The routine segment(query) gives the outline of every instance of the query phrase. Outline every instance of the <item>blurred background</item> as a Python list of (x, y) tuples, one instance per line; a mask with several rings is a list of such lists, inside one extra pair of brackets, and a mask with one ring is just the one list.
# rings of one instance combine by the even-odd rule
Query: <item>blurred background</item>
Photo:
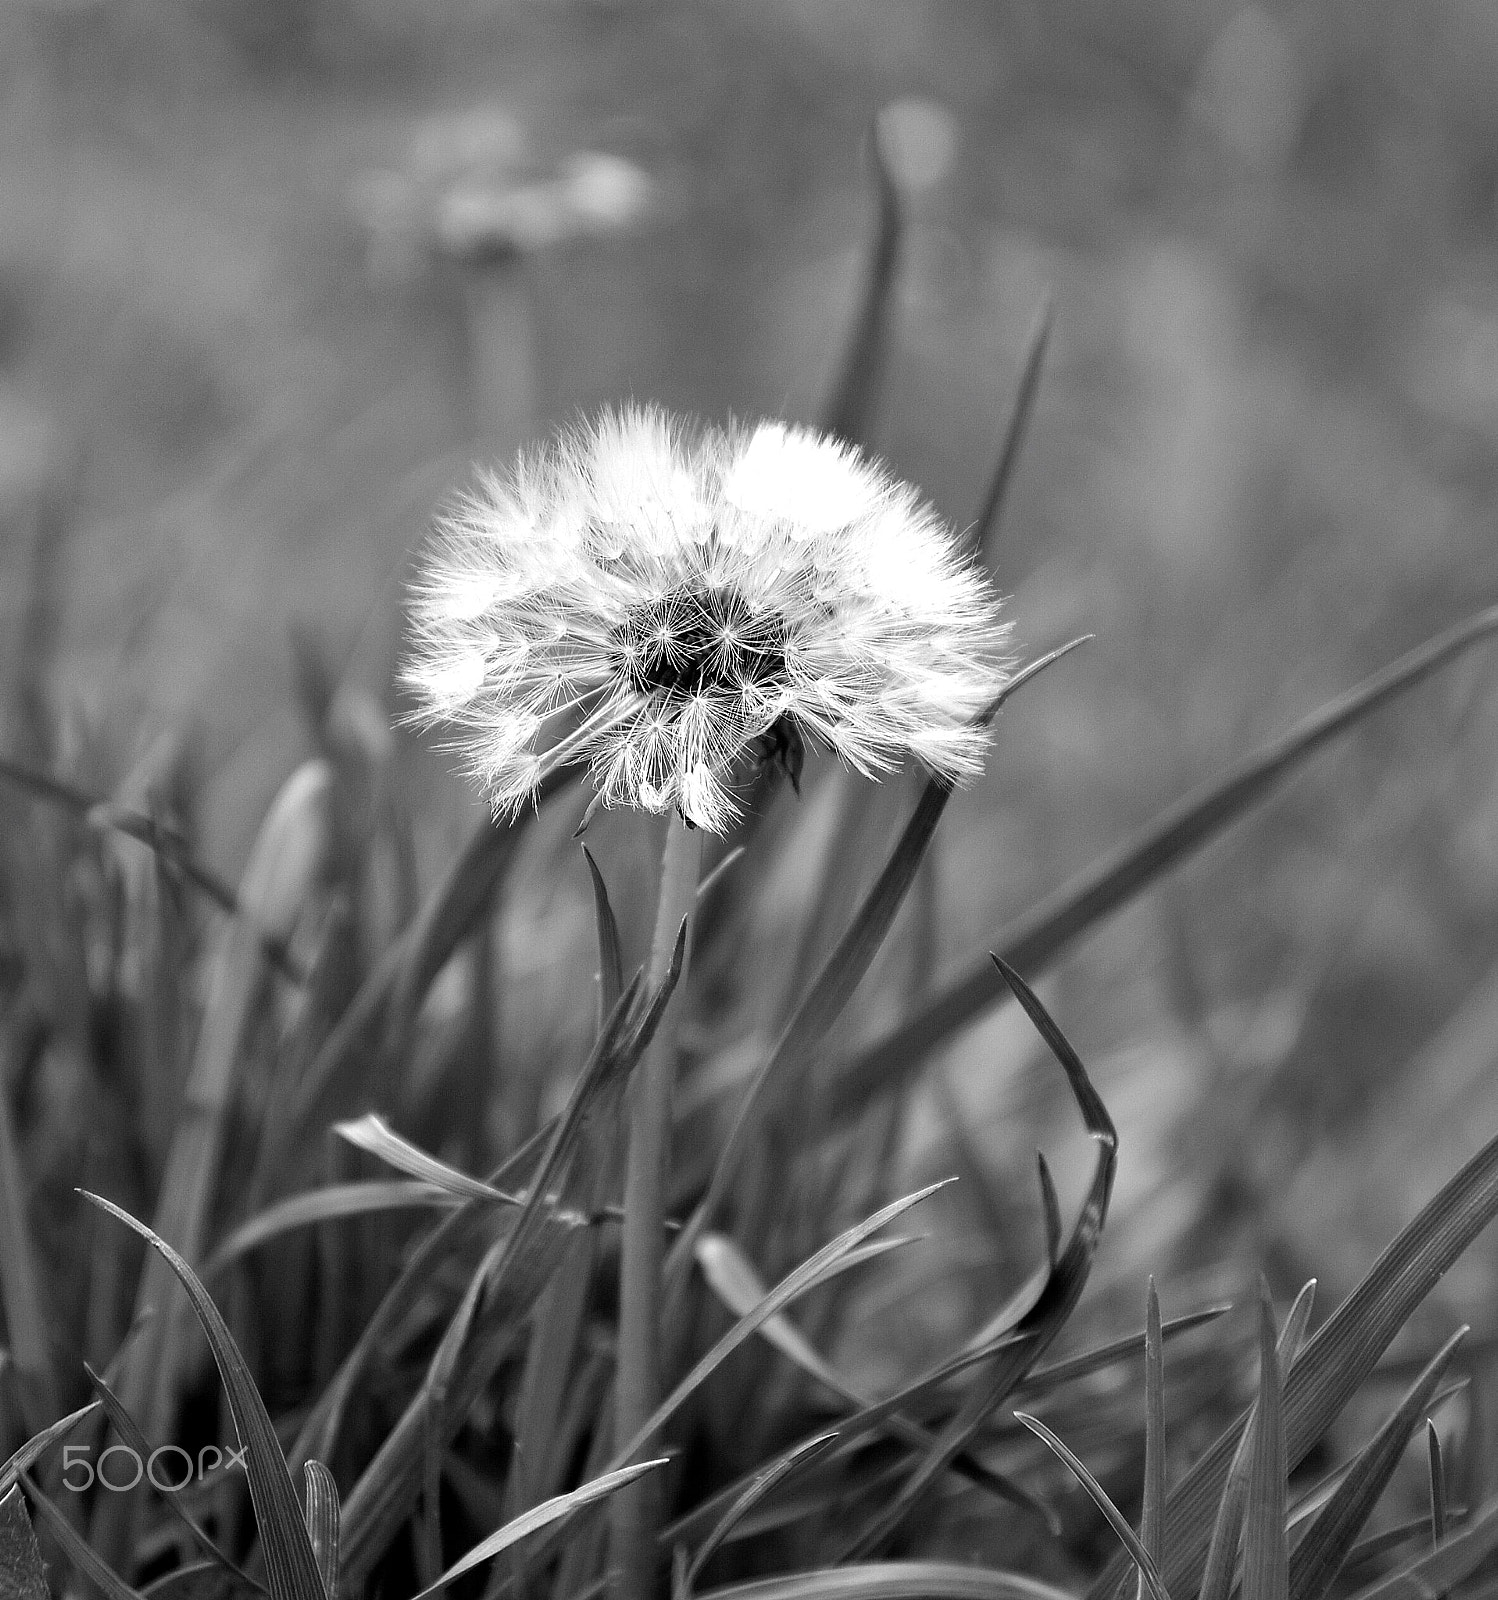
[[(986, 552), (1028, 657), (1084, 631), (1097, 640), (1018, 697), (999, 727), (987, 780), (956, 800), (939, 845), (934, 981), (991, 945), (1004, 924), (1186, 789), (1428, 634), (1498, 596), (1498, 11), (1478, 0), (1253, 5), (1091, 0), (29, 0), (0, 14), (0, 613), (9, 672), (35, 684), (34, 722), (12, 717), (9, 751), (69, 772), (126, 771), (162, 735), (190, 738), (203, 785), (201, 853), (234, 878), (271, 796), (311, 746), (297, 696), (315, 658), (395, 716), (401, 584), (433, 511), (473, 468), (581, 411), (631, 396), (708, 416), (815, 418), (836, 369), (864, 275), (875, 213), (867, 140), (875, 114), (908, 215), (876, 446), (958, 525), (973, 521), (1045, 294), (1056, 317), (1039, 405), (1004, 520)], [(1044, 990), (1121, 1123), (1120, 1194), (1090, 1295), (1119, 1294), (1136, 1323), (1145, 1270), (1163, 1274), (1169, 1310), (1265, 1265), (1281, 1295), (1317, 1273), (1329, 1306), (1498, 1120), (1498, 677), (1481, 651), (1392, 708), (1066, 961)], [(1050, 1149), (1068, 1206), (1084, 1181), (1083, 1142), (1063, 1086), (1011, 1008), (951, 1047), (911, 1109), (904, 1157), (913, 1170), (951, 1170), (952, 1139), (1015, 1198), (1017, 1263), (1039, 1245), (1032, 1151)], [(450, 857), (478, 813), (439, 752), (413, 755), (424, 882)], [(568, 899), (535, 890), (528, 959), (588, 962), (586, 882)], [(1494, 1244), (1469, 1254), (1435, 1302), (1493, 1328)]]

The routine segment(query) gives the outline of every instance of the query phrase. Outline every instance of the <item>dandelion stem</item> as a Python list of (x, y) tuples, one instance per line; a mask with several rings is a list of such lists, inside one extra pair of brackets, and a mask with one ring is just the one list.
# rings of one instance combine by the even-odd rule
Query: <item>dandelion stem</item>
[[(642, 1062), (631, 1090), (630, 1137), (624, 1201), (614, 1443), (621, 1450), (636, 1436), (658, 1406), (661, 1380), (659, 1365), (665, 1174), (675, 1065), (675, 1023), (680, 1000), (672, 1001)], [(609, 1600), (650, 1600), (655, 1591), (659, 1497), (652, 1473), (619, 1490), (612, 1499), (609, 1562)], [(669, 819), (649, 968), (649, 983), (656, 987), (667, 975), (680, 923), (692, 912), (700, 872), (702, 835), (673, 811)]]

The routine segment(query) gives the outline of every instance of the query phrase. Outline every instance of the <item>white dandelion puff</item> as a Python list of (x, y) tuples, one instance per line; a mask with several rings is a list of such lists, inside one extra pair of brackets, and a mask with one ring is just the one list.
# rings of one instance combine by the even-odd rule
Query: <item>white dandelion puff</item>
[(912, 758), (954, 783), (979, 772), (986, 735), (973, 721), (1001, 690), (1009, 672), (996, 596), (959, 552), (953, 535), (915, 490), (851, 447), (777, 422), (731, 431), (690, 429), (655, 409), (627, 409), (522, 457), (508, 476), (487, 475), (439, 526), (412, 594), (413, 649), (404, 675), (421, 724), (451, 723), (470, 772), (499, 812), (518, 808), (547, 774), (566, 762), (587, 763), (602, 803), (681, 813), (690, 823), (721, 833), (741, 814), (733, 786), (749, 755), (798, 749), (801, 739), (830, 748), (867, 776), (877, 776)]

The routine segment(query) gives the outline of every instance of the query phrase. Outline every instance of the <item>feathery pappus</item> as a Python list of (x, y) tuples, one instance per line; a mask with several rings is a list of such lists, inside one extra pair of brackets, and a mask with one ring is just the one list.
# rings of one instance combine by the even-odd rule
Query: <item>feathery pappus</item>
[(499, 812), (518, 808), (546, 774), (564, 762), (587, 762), (601, 802), (660, 812), (676, 807), (690, 823), (721, 833), (741, 814), (733, 783), (756, 751), (798, 749), (801, 738), (830, 748), (866, 776), (878, 776), (912, 757), (955, 783), (979, 772), (986, 733), (972, 722), (1001, 689), (1009, 672), (997, 599), (919, 492), (852, 447), (776, 421), (727, 430), (692, 426), (653, 408), (610, 412), (519, 459), (508, 475), (489, 474), (440, 522), (411, 595), (413, 650), (404, 674), (421, 724), (451, 723), (469, 771)]

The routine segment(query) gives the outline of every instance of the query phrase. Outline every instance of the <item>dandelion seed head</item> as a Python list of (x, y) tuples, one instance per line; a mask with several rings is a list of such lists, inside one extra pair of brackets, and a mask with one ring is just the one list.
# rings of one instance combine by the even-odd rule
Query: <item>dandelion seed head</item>
[(1007, 679), (1006, 634), (992, 591), (958, 552), (951, 532), (913, 489), (850, 446), (775, 422), (739, 430), (690, 429), (657, 409), (625, 409), (522, 457), (507, 476), (487, 474), (439, 525), (411, 595), (413, 646), (404, 676), (422, 724), (452, 723), (471, 775), (499, 811), (517, 809), (546, 774), (565, 762), (587, 762), (603, 804), (680, 811), (695, 825), (722, 832), (741, 814), (733, 786), (758, 742), (782, 732), (831, 748), (866, 776), (881, 776), (911, 757), (952, 782), (979, 772), (986, 736), (971, 724)]

